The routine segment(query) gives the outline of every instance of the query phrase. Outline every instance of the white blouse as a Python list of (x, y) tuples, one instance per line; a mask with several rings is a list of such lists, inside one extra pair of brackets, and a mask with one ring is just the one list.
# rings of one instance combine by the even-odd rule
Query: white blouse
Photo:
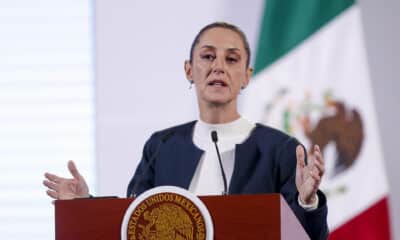
[(201, 120), (197, 121), (194, 128), (193, 141), (196, 146), (204, 151), (203, 155), (202, 155), (188, 190), (197, 195), (218, 195), (222, 194), (224, 187), (222, 175), (215, 146), (211, 137), (211, 132), (215, 130), (218, 135), (218, 140), (217, 144), (220, 152), (222, 163), (227, 179), (228, 188), (233, 171), (235, 156), (235, 146), (245, 141), (249, 136), (255, 125), (244, 118), (240, 118), (231, 122), (222, 124), (209, 124)]

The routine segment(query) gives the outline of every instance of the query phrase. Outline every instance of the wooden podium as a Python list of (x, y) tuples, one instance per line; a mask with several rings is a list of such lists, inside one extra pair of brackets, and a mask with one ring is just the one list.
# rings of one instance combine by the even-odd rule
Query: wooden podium
[[(256, 195), (238, 195), (216, 196), (205, 196), (199, 198), (203, 201), (211, 215), (214, 227), (214, 239), (219, 240), (237, 240), (241, 239), (250, 240), (254, 239), (285, 240), (297, 240), (310, 239), (282, 196), (278, 194), (258, 194)], [(97, 198), (95, 199), (59, 200), (55, 201), (55, 220), (56, 240), (68, 240), (93, 239), (116, 240), (120, 239), (121, 224), (126, 210), (133, 200), (132, 198), (127, 199), (107, 198)]]

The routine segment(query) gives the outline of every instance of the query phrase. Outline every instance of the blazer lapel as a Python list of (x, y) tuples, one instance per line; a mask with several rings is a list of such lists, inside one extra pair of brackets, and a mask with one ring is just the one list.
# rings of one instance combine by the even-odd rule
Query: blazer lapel
[(238, 194), (245, 189), (246, 184), (250, 178), (252, 174), (253, 168), (256, 167), (256, 161), (259, 157), (260, 153), (256, 141), (255, 136), (254, 136), (257, 129), (257, 125), (246, 141), (240, 144), (236, 144), (235, 155), (235, 160), (233, 173), (231, 178), (231, 182), (229, 186), (229, 194)]
[(176, 141), (175, 146), (179, 146), (175, 149), (175, 153), (171, 155), (174, 156), (176, 171), (175, 170), (176, 175), (170, 177), (176, 181), (174, 184), (183, 188), (188, 189), (200, 159), (203, 153), (203, 151), (195, 146), (192, 139), (192, 134), (195, 122), (195, 121), (190, 124), (186, 125), (178, 134), (180, 134)]

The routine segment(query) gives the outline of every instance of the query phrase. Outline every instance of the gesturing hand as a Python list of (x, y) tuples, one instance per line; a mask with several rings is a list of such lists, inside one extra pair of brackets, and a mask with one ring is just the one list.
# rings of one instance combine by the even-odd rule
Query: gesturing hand
[(305, 153), (303, 147), (299, 144), (296, 149), (297, 164), (296, 169), (296, 186), (300, 197), (300, 201), (304, 204), (313, 204), (316, 200), (316, 193), (318, 189), (321, 182), (321, 179), (325, 171), (323, 158), (318, 145), (315, 145), (311, 154), (308, 155), (308, 165), (305, 164)]
[(68, 168), (73, 177), (72, 179), (64, 178), (60, 177), (50, 173), (46, 173), (43, 175), (47, 178), (43, 182), (44, 185), (49, 188), (46, 192), (49, 196), (55, 199), (60, 199), (62, 200), (78, 198), (89, 197), (89, 190), (85, 180), (80, 174), (77, 169), (73, 161), (71, 159), (68, 163)]

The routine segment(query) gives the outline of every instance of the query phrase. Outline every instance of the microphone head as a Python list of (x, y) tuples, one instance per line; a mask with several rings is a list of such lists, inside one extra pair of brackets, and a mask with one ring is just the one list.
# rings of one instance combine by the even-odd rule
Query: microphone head
[(218, 140), (217, 132), (215, 130), (211, 132), (211, 135), (212, 141), (216, 143)]

